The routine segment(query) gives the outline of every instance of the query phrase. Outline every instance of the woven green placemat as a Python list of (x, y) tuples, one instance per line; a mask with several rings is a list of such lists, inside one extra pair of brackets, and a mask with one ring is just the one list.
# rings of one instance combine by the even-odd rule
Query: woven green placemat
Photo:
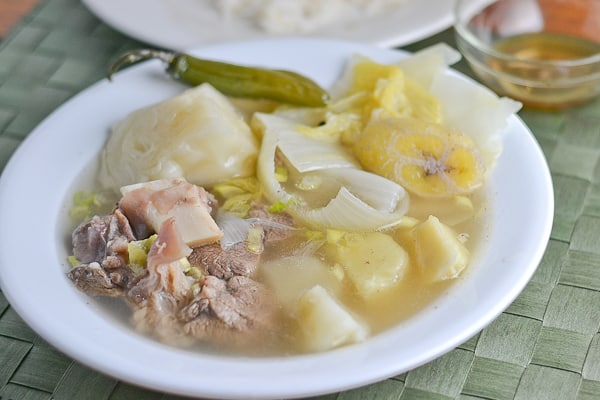
[[(415, 399), (448, 400), (452, 399), (591, 400), (600, 397), (600, 100), (582, 107), (555, 113), (524, 110), (519, 114), (532, 130), (546, 155), (553, 175), (556, 204), (555, 221), (547, 251), (535, 275), (523, 292), (503, 314), (476, 336), (456, 349), (421, 367), (382, 382), (346, 392), (323, 396), (318, 399)], [(99, 21), (78, 0), (45, 0), (0, 43), (0, 171), (20, 143), (42, 119), (75, 93), (105, 76), (105, 68), (115, 56), (141, 44), (116, 32)], [(173, 399), (182, 398), (136, 387), (87, 368), (52, 348), (23, 322), (0, 293), (0, 399), (114, 400)], [(447, 31), (407, 47), (410, 52), (442, 40), (454, 45), (452, 30)], [(456, 68), (470, 75), (468, 67), (463, 61)], [(526, 201), (526, 193), (515, 193), (520, 196)]]

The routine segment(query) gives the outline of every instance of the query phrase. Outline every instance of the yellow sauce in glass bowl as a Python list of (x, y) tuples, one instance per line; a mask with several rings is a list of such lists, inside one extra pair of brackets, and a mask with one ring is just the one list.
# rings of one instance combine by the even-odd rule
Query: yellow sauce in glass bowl
[(457, 45), (477, 75), (492, 89), (500, 94), (515, 98), (527, 106), (548, 109), (559, 109), (583, 103), (600, 94), (600, 10), (599, 3), (593, 0), (575, 0), (568, 2), (561, 0), (499, 0), (483, 4), (478, 0), (457, 0), (456, 16)]
[(564, 34), (544, 32), (535, 32), (516, 35), (500, 39), (493, 44), (493, 48), (500, 53), (512, 56), (521, 61), (508, 60), (489, 58), (488, 63), (490, 68), (499, 72), (517, 77), (529, 82), (538, 82), (538, 84), (498, 81), (501, 90), (506, 93), (521, 100), (528, 105), (539, 106), (547, 102), (548, 97), (552, 98), (554, 103), (566, 106), (578, 103), (582, 98), (586, 98), (596, 90), (597, 82), (593, 81), (579, 85), (563, 85), (557, 84), (561, 80), (575, 78), (584, 74), (600, 73), (600, 65), (596, 64), (570, 68), (562, 68), (554, 64), (548, 64), (547, 61), (567, 62), (573, 60), (580, 60), (600, 53), (600, 43), (574, 36)]

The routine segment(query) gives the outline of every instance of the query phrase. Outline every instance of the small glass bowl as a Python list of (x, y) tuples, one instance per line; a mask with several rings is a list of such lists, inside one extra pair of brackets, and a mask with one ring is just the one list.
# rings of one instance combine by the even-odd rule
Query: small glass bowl
[(458, 47), (475, 73), (494, 91), (520, 101), (525, 105), (539, 108), (560, 109), (588, 101), (600, 93), (600, 0), (457, 0), (455, 7), (455, 30)]

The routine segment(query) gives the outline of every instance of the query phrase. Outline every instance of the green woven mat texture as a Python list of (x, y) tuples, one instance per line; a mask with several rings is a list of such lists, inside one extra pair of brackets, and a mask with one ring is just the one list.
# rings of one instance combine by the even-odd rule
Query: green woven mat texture
[[(448, 400), (452, 399), (583, 400), (600, 399), (600, 99), (590, 104), (563, 112), (544, 112), (524, 109), (520, 115), (536, 136), (548, 160), (555, 187), (555, 221), (546, 253), (534, 277), (513, 304), (484, 330), (456, 349), (421, 367), (379, 383), (353, 390), (319, 397), (319, 399), (415, 399)], [(0, 44), (0, 171), (20, 143), (44, 117), (77, 92), (105, 76), (107, 65), (120, 53), (141, 44), (115, 31), (98, 20), (77, 0), (44, 0)], [(32, 331), (19, 317), (0, 292), (0, 400), (88, 400), (181, 399), (176, 396), (143, 389), (89, 369), (54, 349)], [(454, 47), (452, 29), (405, 48), (412, 51), (443, 40)], [(456, 68), (470, 75), (463, 61)], [(515, 193), (525, 201), (527, 193)]]

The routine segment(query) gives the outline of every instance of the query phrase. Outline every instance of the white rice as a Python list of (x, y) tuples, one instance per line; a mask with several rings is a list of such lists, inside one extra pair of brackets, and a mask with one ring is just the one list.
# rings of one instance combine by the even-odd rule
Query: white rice
[(402, 4), (406, 0), (273, 0), (211, 0), (213, 5), (224, 18), (241, 18), (249, 20), (259, 28), (269, 33), (276, 34), (283, 34), (306, 33), (320, 29), (341, 21), (350, 22), (384, 13)]

